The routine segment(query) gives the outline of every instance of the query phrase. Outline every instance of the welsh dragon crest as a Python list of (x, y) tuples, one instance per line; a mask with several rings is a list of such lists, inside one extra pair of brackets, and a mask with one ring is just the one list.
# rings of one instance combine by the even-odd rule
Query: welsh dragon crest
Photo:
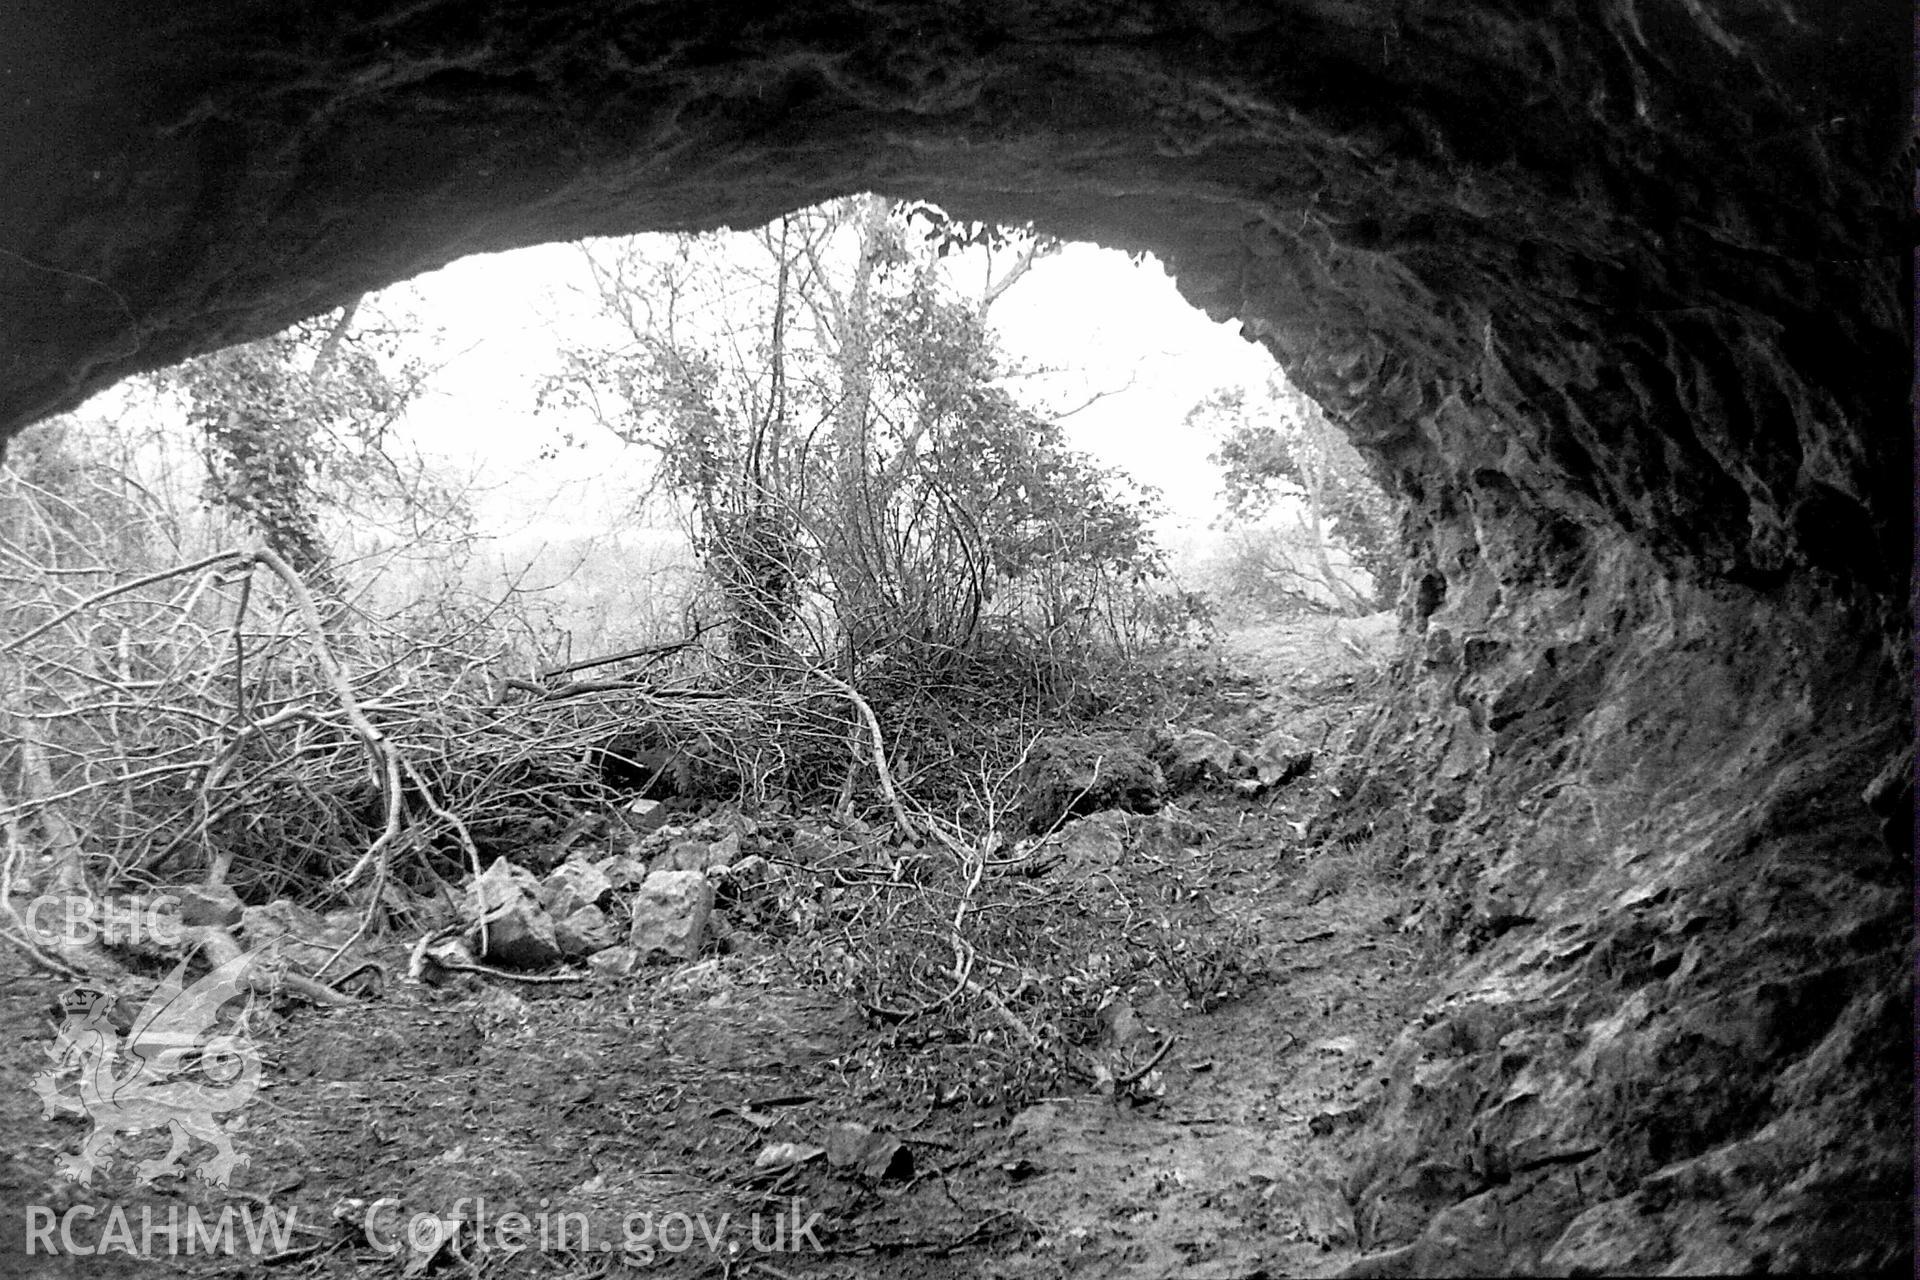
[[(77, 1154), (62, 1158), (59, 1171), (71, 1180), (90, 1185), (94, 1171), (110, 1167), (122, 1134), (170, 1129), (172, 1145), (163, 1157), (139, 1162), (136, 1171), (140, 1185), (185, 1173), (180, 1160), (195, 1138), (214, 1147), (214, 1155), (195, 1170), (204, 1181), (223, 1188), (248, 1158), (235, 1152), (231, 1136), (244, 1128), (244, 1117), (236, 1116), (223, 1126), (215, 1117), (247, 1105), (258, 1087), (261, 1067), (256, 1049), (243, 1033), (212, 1035), (219, 1009), (243, 993), (249, 957), (243, 954), (183, 988), (184, 959), (153, 993), (135, 1017), (123, 1044), (109, 1016), (113, 998), (100, 993), (74, 992), (63, 1002), (67, 1015), (47, 1053), (54, 1063), (36, 1078), (34, 1086), (47, 1118), (63, 1112), (91, 1117), (95, 1129)], [(77, 1067), (77, 1087), (67, 1072)], [(72, 1092), (61, 1089), (64, 1076)]]

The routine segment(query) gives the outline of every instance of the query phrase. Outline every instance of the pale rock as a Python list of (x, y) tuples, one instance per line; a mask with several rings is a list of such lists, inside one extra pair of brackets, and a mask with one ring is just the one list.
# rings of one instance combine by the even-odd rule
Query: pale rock
[(630, 904), (632, 923), (629, 940), (632, 946), (648, 959), (659, 953), (678, 960), (692, 960), (697, 954), (713, 905), (713, 886), (703, 872), (692, 870), (656, 871), (647, 877)]
[(540, 887), (539, 902), (555, 921), (565, 919), (585, 907), (597, 907), (603, 904), (614, 888), (611, 878), (596, 865), (571, 860), (555, 868)]

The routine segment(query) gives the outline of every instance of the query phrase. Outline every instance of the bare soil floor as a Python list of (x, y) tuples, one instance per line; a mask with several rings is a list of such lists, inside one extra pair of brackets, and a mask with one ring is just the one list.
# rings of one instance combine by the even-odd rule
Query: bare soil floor
[[(881, 1025), (793, 962), (789, 943), (621, 977), (546, 984), (470, 979), (439, 988), (395, 982), (358, 1008), (325, 1011), (289, 1003), (252, 1028), (266, 1067), (239, 1143), (250, 1161), (226, 1190), (174, 1178), (139, 1188), (126, 1158), (82, 1188), (61, 1177), (56, 1164), (88, 1136), (83, 1117), (44, 1118), (32, 1082), (47, 1066), (62, 983), (8, 956), (0, 979), (3, 1275), (272, 1276), (1237, 1277), (1326, 1275), (1354, 1257), (1354, 1226), (1341, 1175), (1386, 1043), (1422, 1001), (1419, 956), (1398, 927), (1406, 908), (1378, 851), (1306, 848), (1305, 823), (1337, 797), (1324, 762), (1380, 692), (1391, 632), (1381, 624), (1319, 621), (1238, 632), (1227, 639), (1229, 678), (1179, 709), (1184, 721), (1236, 739), (1279, 725), (1320, 749), (1308, 777), (1256, 798), (1224, 786), (1179, 797), (1180, 812), (1209, 835), (1195, 847), (1142, 843), (1099, 876), (1115, 953), (1156, 929), (1166, 960), (1132, 973), (1048, 1095), (1010, 1101), (990, 1088), (919, 1088), (897, 1070), (939, 1026)], [(831, 1157), (765, 1166), (770, 1147), (834, 1148), (834, 1127), (851, 1122), (880, 1133), (880, 1161)], [(163, 1229), (192, 1205), (211, 1223), (227, 1208), (236, 1248), (211, 1255)], [(97, 1255), (26, 1253), (29, 1228), (51, 1214)], [(247, 1218), (292, 1229), (281, 1239), (245, 1240)], [(395, 939), (392, 968), (404, 970), (409, 939)], [(136, 1257), (110, 1236), (123, 1219)]]

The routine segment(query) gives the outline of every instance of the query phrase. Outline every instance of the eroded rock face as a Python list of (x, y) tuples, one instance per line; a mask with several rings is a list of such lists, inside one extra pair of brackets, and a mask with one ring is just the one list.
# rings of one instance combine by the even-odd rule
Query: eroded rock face
[(248, 337), (466, 253), (584, 234), (759, 221), (825, 196), (870, 188), (1162, 254), (1195, 304), (1236, 317), (1342, 420), (1409, 505), (1407, 618), (1421, 649), (1359, 782), (1399, 812), (1429, 899), (1420, 921), (1449, 956), (1446, 992), (1404, 1036), (1352, 1190), (1370, 1246), (1405, 1245), (1420, 1272), (1837, 1266), (1886, 1262), (1908, 1250), (1910, 825), (1903, 825), (1910, 435), (1904, 247), (1906, 13), (1890, 4), (1680, 3), (1414, 3), (857, 5), (801, 0), (782, 6), (369, 0), (340, 8), (67, 3), (13, 8), (0, 35), (0, 433), (68, 404), (115, 377)]
[[(1644, 551), (1616, 539), (1588, 577), (1522, 599), (1518, 644), (1496, 615), (1443, 608), (1427, 619), (1416, 696), (1383, 716), (1357, 789), (1406, 815), (1390, 837), (1407, 841), (1427, 894), (1419, 925), (1450, 943), (1448, 989), (1396, 1043), (1374, 1147), (1350, 1180), (1365, 1244), (1378, 1249), (1417, 1241), (1411, 1274), (1479, 1272), (1468, 1226), (1492, 1214), (1516, 1273), (1815, 1270), (1882, 1262), (1908, 1238), (1911, 847), (1888, 842), (1862, 788), (1911, 738), (1878, 637), (1832, 601), (1792, 589), (1759, 598), (1739, 587), (1678, 585), (1654, 572)], [(1433, 1164), (1459, 1171), (1474, 1213), (1430, 1220), (1408, 1173)]]

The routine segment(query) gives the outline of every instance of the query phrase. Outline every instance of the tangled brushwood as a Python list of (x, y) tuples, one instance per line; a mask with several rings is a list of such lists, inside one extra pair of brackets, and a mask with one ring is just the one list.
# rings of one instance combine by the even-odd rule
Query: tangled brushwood
[(628, 812), (636, 795), (667, 795), (676, 821), (760, 818), (760, 847), (781, 867), (779, 895), (743, 919), (813, 979), (854, 998), (886, 1033), (864, 1068), (940, 1097), (1031, 1097), (1055, 1086), (1104, 1001), (1156, 958), (1149, 938), (1123, 956), (1101, 942), (1130, 927), (1128, 899), (1035, 879), (1046, 857), (1029, 804), (1042, 728), (1140, 696), (1146, 673), (1110, 663), (1105, 672), (1005, 627), (966, 648), (928, 644), (828, 670), (776, 635), (755, 646), (712, 644), (708, 633), (528, 675), (512, 675), (484, 616), (440, 635), (378, 619), (310, 588), (285, 558), (268, 549), (218, 551), (133, 571), (107, 563), (85, 513), (14, 477), (6, 541), (0, 782), (9, 897), (55, 887), (97, 895), (185, 883), (224, 886), (245, 902), (354, 908), (368, 939), (439, 922), (473, 876), (503, 857), (541, 871), (594, 842), (639, 849)]
[[(735, 251), (711, 236), (586, 250), (606, 310), (634, 342), (567, 348), (539, 403), (591, 421), (653, 464), (656, 484), (677, 503), (693, 586), (661, 597), (616, 632), (623, 651), (580, 659), (533, 620), (526, 598), (475, 602), (456, 567), (367, 568), (375, 553), (422, 560), (477, 541), (461, 489), (423, 463), (395, 461), (392, 428), (424, 377), (394, 327), (353, 304), (276, 337), (204, 357), (150, 382), (157, 410), (82, 438), (73, 422), (27, 435), (0, 480), (0, 807), (8, 851), (0, 933), (19, 894), (208, 889), (212, 915), (259, 946), (244, 909), (289, 906), (346, 915), (348, 933), (303, 975), (312, 980), (396, 928), (421, 938), (410, 972), (464, 925), (472, 952), (430, 958), (446, 974), (486, 961), (536, 969), (576, 959), (610, 970), (619, 920), (645, 931), (600, 864), (623, 861), (621, 890), (688, 873), (670, 953), (692, 961), (732, 860), (765, 857), (782, 888), (740, 908), (806, 972), (855, 1000), (911, 1059), (890, 1069), (1015, 1096), (1050, 1087), (1101, 1006), (1142, 965), (1163, 964), (1204, 1003), (1224, 981), (1211, 965), (1142, 940), (1126, 960), (1095, 939), (1122, 927), (1082, 884), (1031, 880), (1045, 837), (1074, 817), (1157, 794), (1157, 769), (1128, 737), (1160, 698), (1142, 654), (1205, 636), (1205, 602), (1165, 584), (1166, 560), (1152, 533), (1155, 495), (1073, 448), (1062, 423), (1011, 395), (986, 309), (1054, 245), (1027, 232), (1007, 240), (989, 297), (961, 297), (940, 264), (955, 223), (865, 196), (790, 215), (751, 237), (765, 280), (742, 290)], [(1126, 727), (1058, 752), (1060, 731), (1118, 712)], [(598, 891), (557, 911), (551, 878), (564, 864)], [(494, 951), (496, 909), (522, 912), (526, 948)], [(389, 517), (398, 531), (387, 546), (354, 535)]]
[[(111, 570), (40, 572), (7, 608), (6, 801), (9, 842), (100, 885), (210, 876), (255, 902), (285, 895), (322, 901), (370, 883), (428, 889), (479, 870), (483, 859), (522, 852), (621, 797), (613, 759), (666, 758), (676, 764), (674, 790), (761, 803), (774, 793), (882, 805), (908, 840), (929, 826), (891, 776), (885, 732), (867, 701), (850, 685), (791, 654), (744, 663), (707, 661), (685, 678), (521, 679), (494, 675), (500, 656), (456, 635), (431, 642), (389, 629), (336, 603), (319, 603), (279, 555), (261, 550), (218, 553), (166, 570), (124, 579)], [(618, 744), (645, 742), (622, 758)]]

